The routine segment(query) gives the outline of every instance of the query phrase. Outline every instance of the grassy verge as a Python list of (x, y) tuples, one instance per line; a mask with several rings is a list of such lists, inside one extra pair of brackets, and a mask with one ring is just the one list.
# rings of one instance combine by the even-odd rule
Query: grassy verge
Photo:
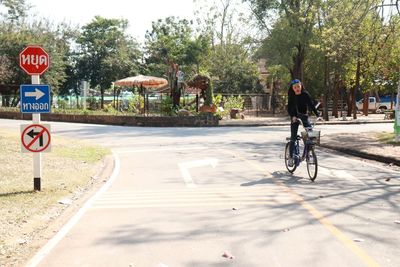
[(42, 153), (42, 191), (38, 192), (33, 191), (33, 160), (32, 153), (21, 153), (21, 143), (19, 134), (0, 130), (0, 160), (1, 164), (0, 173), (0, 266), (4, 263), (14, 265), (18, 263), (18, 256), (25, 252), (29, 253), (27, 244), (39, 236), (40, 231), (46, 228), (51, 221), (62, 213), (67, 206), (59, 203), (60, 200), (66, 198), (72, 200), (76, 199), (86, 191), (96, 180), (95, 176), (102, 167), (102, 160), (110, 151), (103, 148), (64, 138), (52, 137), (52, 153)]
[(395, 134), (393, 133), (380, 133), (378, 136), (379, 140), (384, 143), (396, 146), (400, 146), (400, 142), (395, 142)]

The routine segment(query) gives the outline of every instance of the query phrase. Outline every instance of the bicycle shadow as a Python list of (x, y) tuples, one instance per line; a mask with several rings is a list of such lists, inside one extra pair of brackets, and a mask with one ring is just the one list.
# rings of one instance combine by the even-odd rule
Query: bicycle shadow
[(305, 178), (306, 177), (296, 175), (296, 174), (285, 171), (276, 171), (272, 173), (273, 178), (283, 182), (283, 183), (288, 184), (296, 184), (302, 182), (300, 181), (310, 180)]

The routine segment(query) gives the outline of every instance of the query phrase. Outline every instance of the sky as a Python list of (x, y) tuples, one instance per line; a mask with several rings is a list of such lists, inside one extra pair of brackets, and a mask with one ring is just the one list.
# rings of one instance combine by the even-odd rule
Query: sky
[(64, 21), (68, 23), (77, 24), (83, 26), (92, 20), (94, 16), (99, 15), (108, 18), (126, 18), (129, 22), (129, 26), (127, 33), (135, 37), (138, 41), (143, 42), (146, 30), (151, 30), (151, 25), (152, 21), (170, 16), (175, 16), (181, 18), (194, 19), (194, 5), (193, 0), (113, 0), (109, 1), (101, 0), (66, 0), (62, 1), (58, 0), (26, 0), (26, 3), (32, 6), (30, 14), (37, 14), (38, 17), (43, 17), (55, 22), (60, 22)]

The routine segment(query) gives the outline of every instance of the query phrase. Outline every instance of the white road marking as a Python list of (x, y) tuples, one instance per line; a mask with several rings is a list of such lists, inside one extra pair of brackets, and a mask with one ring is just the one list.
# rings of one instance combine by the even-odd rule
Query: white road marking
[(107, 191), (114, 181), (118, 176), (120, 171), (120, 161), (117, 155), (113, 151), (114, 163), (115, 163), (113, 172), (109, 179), (100, 189), (94, 196), (90, 198), (74, 216), (64, 225), (56, 235), (51, 238), (47, 244), (39, 250), (33, 258), (28, 262), (27, 267), (34, 267), (38, 265), (50, 252), (68, 233), (78, 222), (87, 211), (91, 207), (95, 200), (99, 198), (105, 191)]
[(359, 179), (355, 177), (346, 171), (342, 170), (331, 170), (327, 168), (320, 166), (317, 168), (319, 169), (319, 173), (322, 174), (333, 177), (336, 177), (340, 179), (345, 179), (353, 182), (357, 182), (359, 184), (363, 185), (367, 185), (366, 183)]
[(218, 163), (218, 159), (214, 158), (204, 158), (206, 159), (193, 161), (185, 162), (178, 163), (179, 168), (184, 181), (186, 186), (189, 188), (193, 188), (197, 187), (192, 178), (190, 174), (189, 169), (193, 168), (206, 166), (211, 165), (214, 169)]
[(175, 151), (194, 150), (203, 150), (206, 148), (204, 147), (178, 147), (172, 148), (168, 147), (170, 148), (161, 148), (143, 149), (126, 150), (120, 149), (122, 150), (117, 149), (113, 150), (119, 154), (130, 153), (135, 153), (152, 152), (171, 151)]
[(197, 207), (221, 207), (225, 206), (232, 207), (252, 206), (263, 205), (289, 204), (293, 203), (292, 197), (285, 192), (280, 191), (272, 187), (267, 190), (265, 188), (231, 187), (220, 187), (216, 188), (204, 187), (193, 189), (187, 189), (183, 188), (171, 190), (135, 191), (126, 191), (122, 193), (107, 193), (103, 195), (93, 203), (91, 209), (132, 209), (155, 208), (174, 208)]

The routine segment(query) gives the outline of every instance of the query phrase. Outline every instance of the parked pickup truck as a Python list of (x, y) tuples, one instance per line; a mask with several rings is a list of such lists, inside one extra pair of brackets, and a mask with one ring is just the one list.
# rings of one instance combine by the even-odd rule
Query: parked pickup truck
[[(381, 113), (387, 110), (391, 109), (392, 105), (391, 106), (391, 101), (390, 97), (382, 97), (380, 102), (377, 102), (376, 98), (374, 97), (369, 97), (369, 99), (368, 110), (373, 112), (380, 113)], [(358, 110), (362, 110), (363, 108), (363, 99), (362, 99), (358, 101), (357, 100), (356, 105)], [(396, 98), (394, 98), (393, 107), (394, 108), (396, 104)]]

